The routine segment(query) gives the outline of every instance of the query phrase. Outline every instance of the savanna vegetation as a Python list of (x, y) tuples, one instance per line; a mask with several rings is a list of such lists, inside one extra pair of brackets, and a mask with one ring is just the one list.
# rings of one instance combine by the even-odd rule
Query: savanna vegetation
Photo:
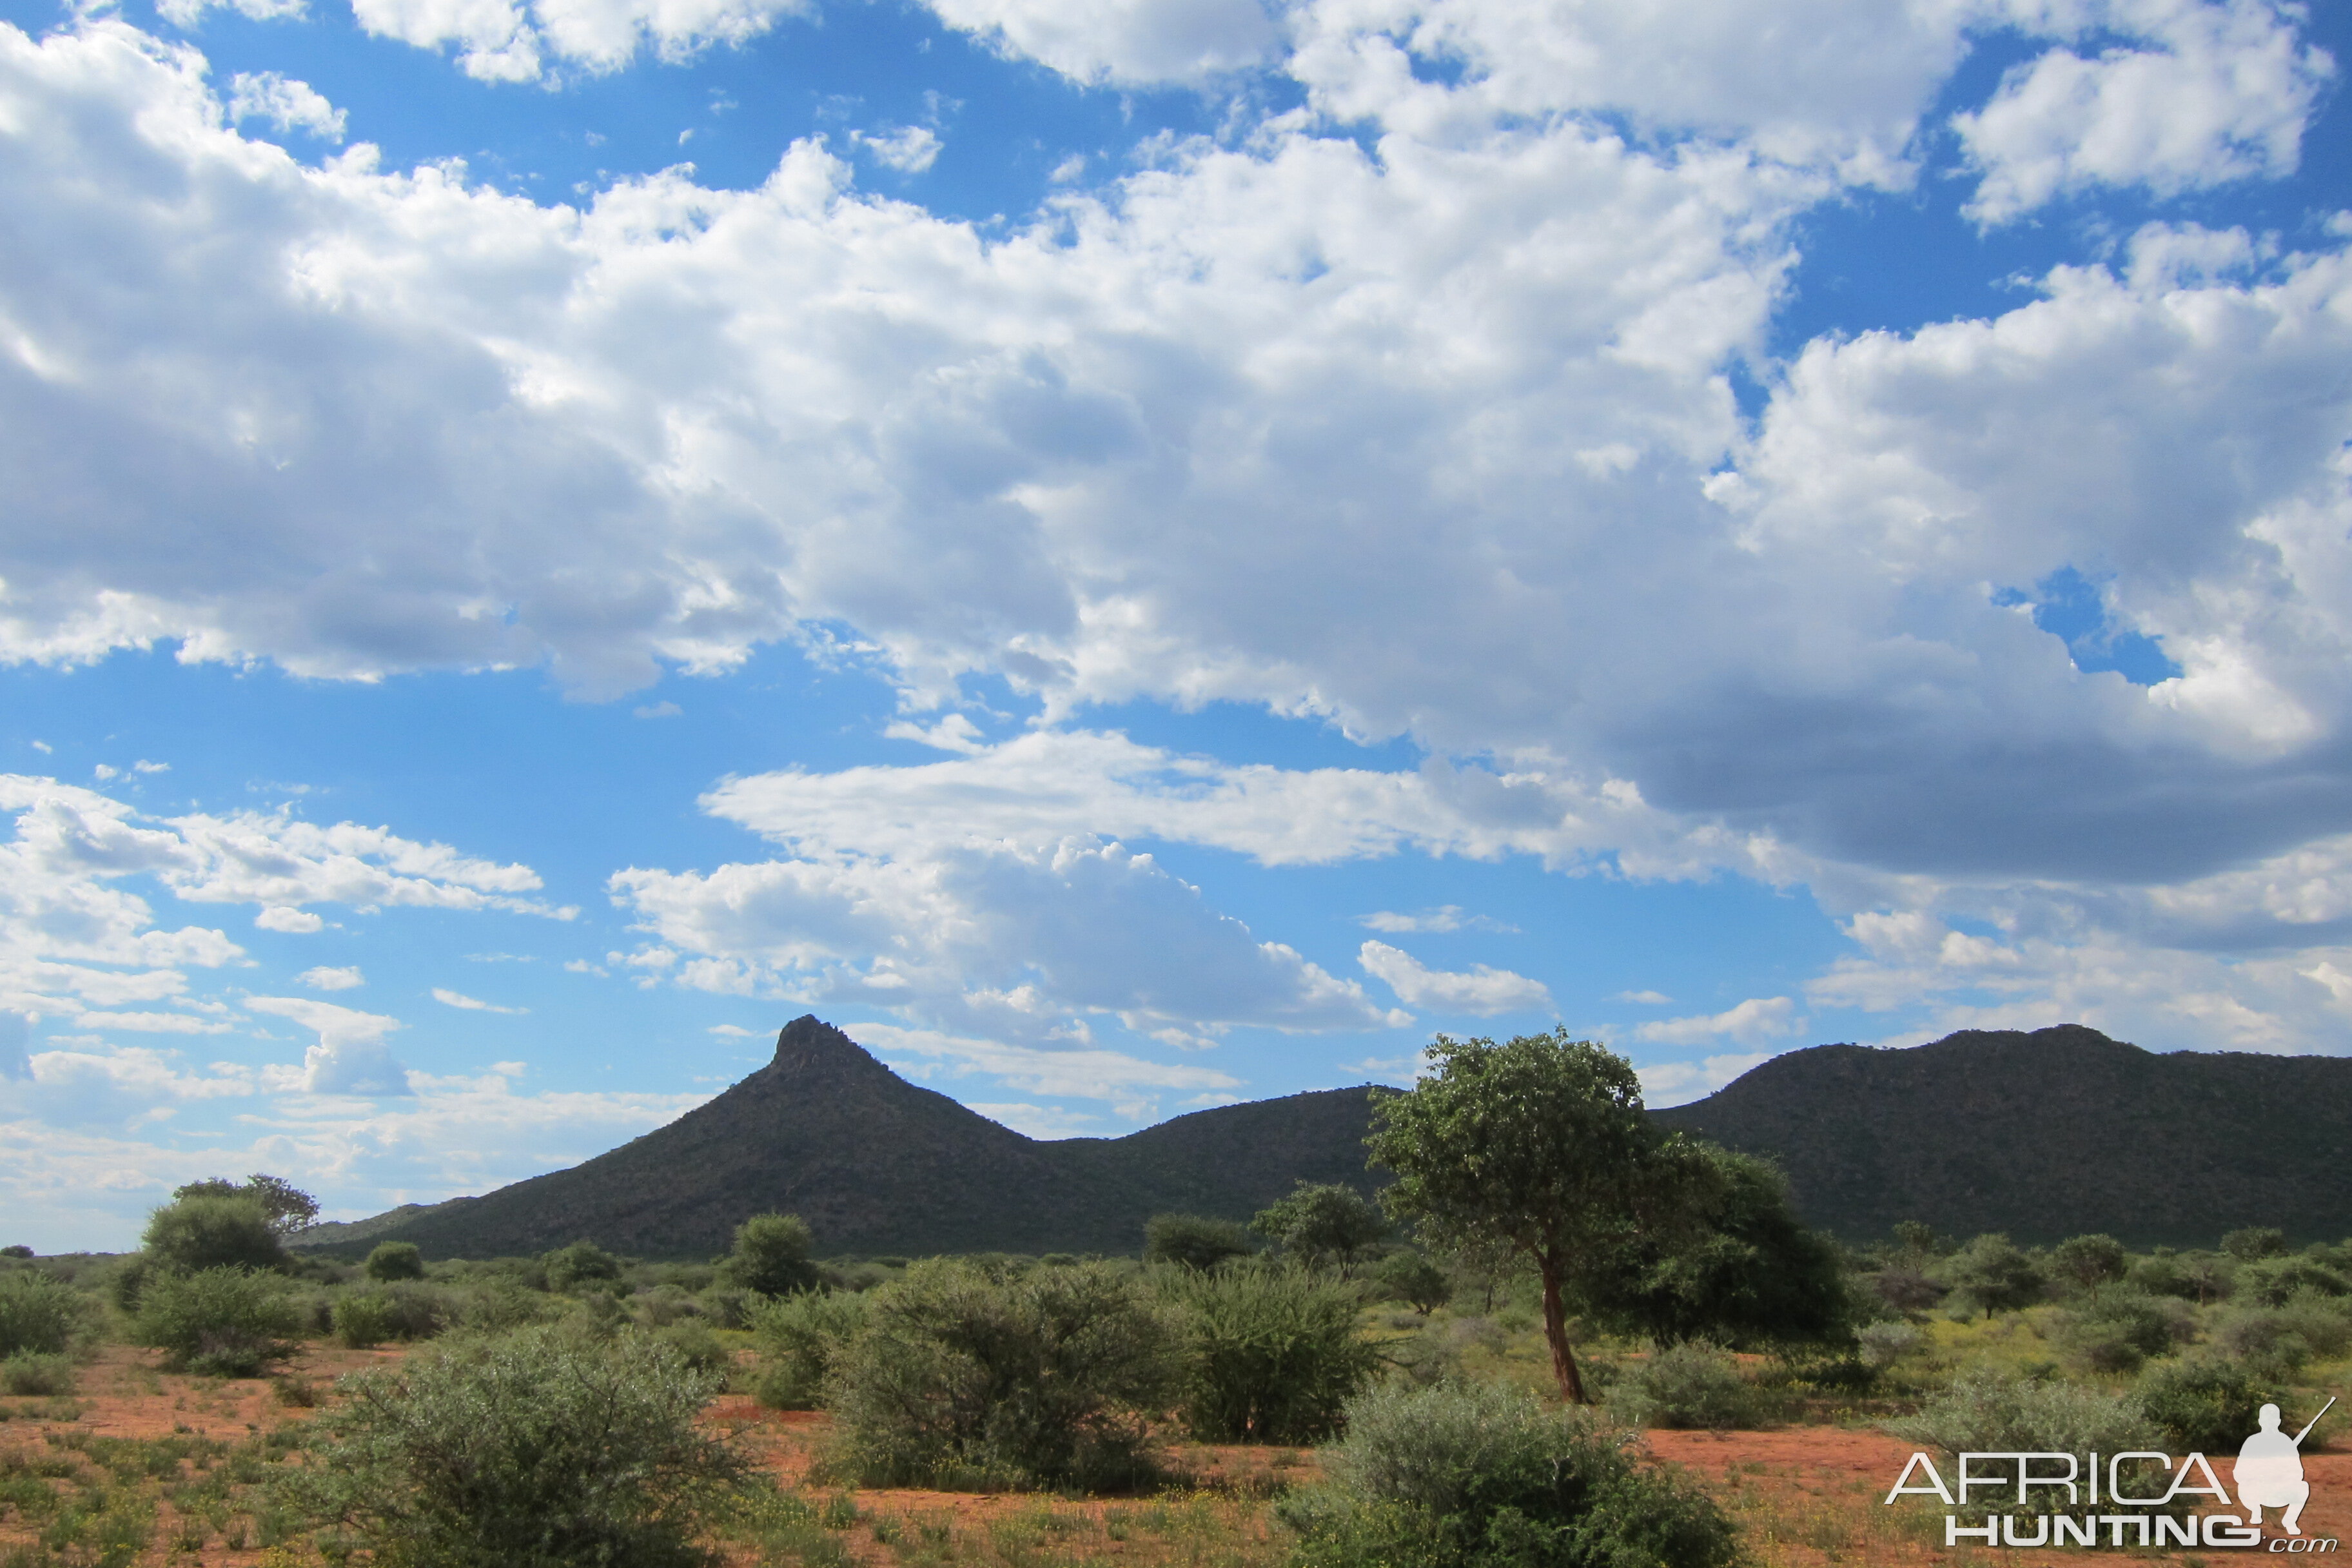
[(2194, 1247), (2135, 1250), (2098, 1235), (2037, 1248), (1906, 1224), (1874, 1246), (1842, 1247), (1803, 1228), (1771, 1166), (1655, 1129), (1622, 1058), (1557, 1035), (1437, 1044), (1435, 1072), (1380, 1109), (1369, 1152), (1397, 1177), (1376, 1205), (1350, 1187), (1307, 1184), (1253, 1217), (1158, 1215), (1126, 1257), (836, 1258), (793, 1215), (753, 1215), (709, 1262), (643, 1262), (582, 1241), (531, 1258), (447, 1259), (387, 1242), (355, 1264), (304, 1255), (298, 1240), (316, 1205), (275, 1177), (194, 1184), (153, 1214), (140, 1253), (115, 1258), (0, 1253), (0, 1568), (184, 1563), (657, 1568), (673, 1565), (1177, 1563), (1243, 1568), (1710, 1568), (1938, 1557), (1942, 1510), (1880, 1506), (1888, 1474), (1806, 1470), (1776, 1433), (1859, 1451), (2233, 1452), (2266, 1401), (2307, 1418), (2352, 1371), (2352, 1244), (2291, 1247), (2276, 1231), (2240, 1230)]

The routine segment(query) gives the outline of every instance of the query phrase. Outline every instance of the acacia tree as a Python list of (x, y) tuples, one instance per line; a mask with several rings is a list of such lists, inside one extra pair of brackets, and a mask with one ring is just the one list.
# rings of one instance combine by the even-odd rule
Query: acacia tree
[(1566, 1329), (1566, 1298), (1613, 1268), (1645, 1237), (1676, 1235), (1689, 1226), (1714, 1185), (1714, 1169), (1689, 1141), (1663, 1134), (1645, 1115), (1634, 1070), (1621, 1056), (1559, 1030), (1507, 1040), (1437, 1038), (1430, 1050), (1437, 1069), (1409, 1092), (1378, 1100), (1368, 1142), (1372, 1162), (1397, 1174), (1382, 1197), (1390, 1211), (1439, 1243), (1497, 1243), (1526, 1258), (1541, 1282), (1545, 1331), (1561, 1394), (1580, 1405), (1586, 1397)]
[(195, 1197), (245, 1199), (258, 1204), (272, 1234), (283, 1240), (314, 1224), (320, 1208), (315, 1198), (278, 1176), (255, 1172), (243, 1184), (219, 1176), (181, 1185), (173, 1194), (175, 1202)]

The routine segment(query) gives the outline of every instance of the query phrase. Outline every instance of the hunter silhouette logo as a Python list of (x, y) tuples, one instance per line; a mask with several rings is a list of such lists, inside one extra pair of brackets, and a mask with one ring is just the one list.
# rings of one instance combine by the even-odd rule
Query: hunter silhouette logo
[[(1952, 1484), (1948, 1487), (1927, 1453), (1914, 1453), (1884, 1501), (1888, 1506), (1903, 1495), (1932, 1495), (1954, 1510), (2012, 1500), (2016, 1512), (1990, 1512), (1980, 1524), (1965, 1524), (1958, 1512), (1945, 1516), (1945, 1546), (1972, 1540), (1994, 1546), (2037, 1548), (2062, 1546), (2256, 1548), (2284, 1553), (2335, 1552), (2336, 1538), (2304, 1536), (2299, 1521), (2312, 1491), (2304, 1474), (2302, 1443), (2336, 1401), (2332, 1398), (2293, 1436), (2281, 1430), (2281, 1407), (2266, 1403), (2258, 1412), (2258, 1429), (2245, 1439), (2231, 1468), (2236, 1503), (2202, 1453), (2190, 1453), (2175, 1468), (2171, 1455), (2151, 1451), (2087, 1456), (2053, 1452), (1963, 1452)], [(2220, 1507), (2202, 1513), (2176, 1511), (2177, 1500), (2210, 1497)], [(2264, 1536), (2264, 1510), (2277, 1510), (2280, 1536)], [(2128, 1490), (2168, 1478), (2162, 1490), (2141, 1496)]]

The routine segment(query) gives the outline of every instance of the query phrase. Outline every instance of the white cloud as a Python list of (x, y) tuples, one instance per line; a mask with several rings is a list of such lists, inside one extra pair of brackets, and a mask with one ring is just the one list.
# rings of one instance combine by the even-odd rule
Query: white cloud
[(682, 710), (675, 702), (665, 700), (655, 704), (637, 706), (632, 710), (633, 716), (641, 720), (656, 720), (681, 716)]
[(942, 1072), (952, 1078), (982, 1072), (1011, 1089), (1044, 1095), (1130, 1103), (1159, 1091), (1233, 1089), (1241, 1082), (1223, 1071), (1196, 1065), (1159, 1063), (1107, 1049), (1048, 1049), (1009, 1045), (992, 1040), (876, 1024), (858, 1026), (859, 1042), (898, 1069), (926, 1079)]
[(1694, 1045), (1726, 1037), (1745, 1043), (1794, 1033), (1804, 1022), (1795, 1016), (1795, 1002), (1788, 996), (1749, 998), (1720, 1014), (1654, 1021), (1636, 1026), (1631, 1037), (1640, 1041), (1673, 1045)]
[(1025, 1102), (993, 1103), (969, 1101), (966, 1108), (1034, 1139), (1049, 1140), (1102, 1135), (1101, 1119), (1099, 1115)]
[(878, 163), (899, 173), (911, 174), (929, 171), (944, 144), (933, 130), (921, 126), (904, 126), (881, 134), (853, 130), (851, 142), (866, 149)]
[(1466, 915), (1459, 906), (1448, 905), (1412, 913), (1381, 910), (1360, 918), (1360, 924), (1388, 934), (1420, 932), (1448, 932), (1464, 930), (1476, 930), (1501, 932), (1515, 932), (1519, 929), (1482, 915)]
[(1614, 994), (1608, 999), (1633, 1005), (1670, 1005), (1674, 999), (1666, 994), (1654, 990), (1645, 989)]
[(730, 1024), (709, 1026), (708, 1032), (727, 1038), (767, 1038), (765, 1032)]
[(644, 48), (668, 62), (685, 59), (713, 45), (738, 45), (765, 32), (782, 18), (809, 12), (803, 0), (355, 0), (353, 14), (366, 32), (429, 48), (454, 47), (461, 69), (486, 82), (538, 80), (553, 62), (607, 73), (626, 65)]
[(948, 26), (981, 36), (1005, 51), (1035, 59), (1077, 80), (1134, 83), (1200, 79), (1262, 62), (1272, 53), (1277, 38), (1275, 26), (1256, 0), (926, 0)]
[(1358, 959), (1364, 969), (1387, 984), (1407, 1005), (1488, 1016), (1502, 1013), (1551, 1007), (1552, 1002), (1549, 989), (1538, 980), (1478, 963), (1467, 972), (1443, 972), (1429, 969), (1402, 951), (1376, 941), (1362, 942)]
[(436, 987), (430, 992), (434, 999), (445, 1005), (462, 1010), (487, 1012), (504, 1015), (523, 1015), (529, 1012), (528, 1008), (496, 1005), (444, 988)]
[(255, 915), (254, 924), (259, 929), (284, 933), (298, 934), (315, 933), (323, 928), (324, 919), (316, 913), (284, 906), (270, 906), (263, 909)]
[(139, 774), (152, 774), (170, 771), (170, 764), (153, 762), (142, 759), (134, 763), (132, 771)]
[(163, 18), (183, 30), (192, 30), (200, 26), (205, 12), (213, 8), (231, 9), (253, 21), (296, 20), (307, 16), (307, 0), (159, 0), (156, 10)]
[(356, 988), (365, 984), (361, 967), (353, 965), (339, 967), (318, 966), (305, 971), (296, 976), (297, 983), (317, 990), (336, 991)]
[(1682, 1104), (1714, 1092), (1772, 1057), (1772, 1051), (1712, 1056), (1699, 1062), (1655, 1064), (1637, 1068), (1646, 1104), (1655, 1109)]
[[(348, 115), (303, 81), (288, 79), (276, 72), (237, 73), (233, 79), (228, 112), (232, 121), (257, 119), (267, 120), (285, 133), (299, 129), (323, 140), (341, 142), (345, 133)], [(161, 771), (160, 765), (141, 763), (140, 772)]]

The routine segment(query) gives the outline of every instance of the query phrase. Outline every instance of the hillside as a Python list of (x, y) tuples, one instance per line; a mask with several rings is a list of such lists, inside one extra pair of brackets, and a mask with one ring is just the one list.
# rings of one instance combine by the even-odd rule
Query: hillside
[(2132, 1245), (2210, 1246), (2232, 1227), (2276, 1225), (2298, 1241), (2343, 1239), (2352, 1225), (2352, 1059), (2229, 1053), (2151, 1053), (2078, 1026), (2021, 1033), (1965, 1031), (1916, 1049), (1886, 1050), (1836, 1044), (1791, 1053), (1762, 1064), (1708, 1099), (1657, 1113), (1660, 1121), (1781, 1163), (1808, 1223), (1853, 1240), (1883, 1237), (1898, 1220), (1919, 1219), (1955, 1237), (2000, 1229), (2021, 1243), (2045, 1243), (2084, 1232), (2107, 1232)]
[[(298, 1245), (355, 1255), (382, 1239), (413, 1240), (433, 1257), (531, 1254), (585, 1237), (639, 1257), (708, 1257), (723, 1250), (740, 1218), (770, 1208), (803, 1215), (828, 1254), (905, 1254), (983, 1250), (1134, 1252), (1149, 1215), (1173, 1208), (1243, 1220), (1303, 1179), (1373, 1185), (1361, 1147), (1376, 1088), (1329, 1090), (1195, 1112), (1118, 1139), (1032, 1140), (899, 1078), (841, 1033), (811, 1016), (783, 1029), (773, 1061), (680, 1120), (584, 1163), (471, 1198), (311, 1232)], [(2229, 1228), (2274, 1224), (2300, 1240), (2352, 1236), (2352, 1060), (2211, 1053), (2153, 1054), (2078, 1026), (2024, 1032), (1965, 1032), (1912, 1050), (1825, 1045), (1775, 1058), (1706, 1100), (1655, 1113), (1661, 1121), (1780, 1162), (1807, 1222), (1854, 1241), (1884, 1237), (1897, 1220), (1921, 1219), (1955, 1237), (2001, 1229), (2024, 1243), (2103, 1230), (2136, 1245), (2210, 1246)]]

